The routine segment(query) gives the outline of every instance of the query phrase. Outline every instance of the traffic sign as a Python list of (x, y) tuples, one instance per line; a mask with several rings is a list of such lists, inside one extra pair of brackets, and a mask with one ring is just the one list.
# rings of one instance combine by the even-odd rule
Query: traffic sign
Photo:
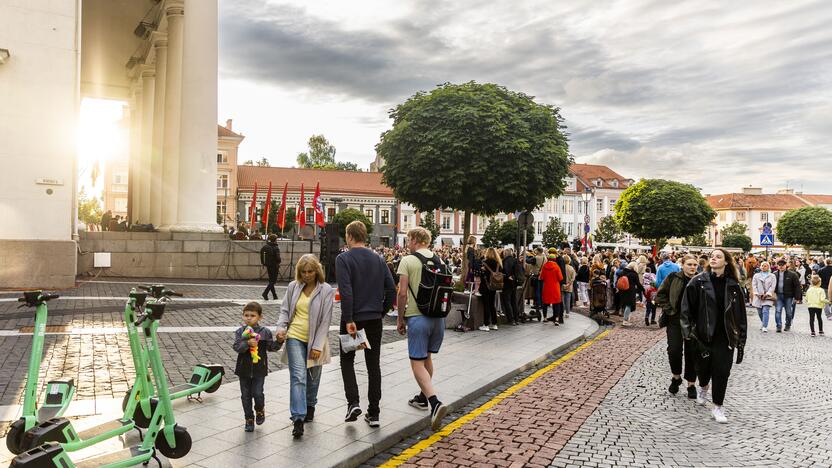
[(590, 222), (590, 217), (588, 214), (584, 216), (584, 224), (587, 224), (587, 226)]
[(527, 211), (523, 211), (525, 212), (520, 213), (517, 218), (518, 222), (518, 228), (522, 229), (533, 224), (534, 222), (534, 217), (532, 213)]
[(760, 245), (763, 246), (773, 246), (774, 240), (774, 236), (771, 234), (762, 234), (760, 237)]

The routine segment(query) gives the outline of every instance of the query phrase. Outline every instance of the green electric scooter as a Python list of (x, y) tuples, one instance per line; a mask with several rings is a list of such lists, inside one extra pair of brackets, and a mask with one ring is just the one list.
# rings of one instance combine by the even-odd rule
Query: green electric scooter
[(24, 402), (21, 418), (11, 424), (6, 437), (6, 444), (9, 451), (14, 454), (20, 453), (26, 448), (22, 445), (25, 432), (33, 428), (40, 422), (61, 416), (66, 410), (70, 403), (75, 392), (75, 385), (73, 379), (52, 380), (47, 382), (45, 393), (38, 406), (39, 376), (40, 368), (42, 361), (48, 311), (47, 302), (60, 296), (56, 294), (45, 294), (40, 290), (27, 292), (17, 301), (25, 303), (19, 307), (36, 307), (33, 339), (24, 394)]
[[(66, 418), (55, 418), (44, 422), (26, 432), (21, 444), (24, 451), (52, 441), (61, 443), (65, 451), (72, 452), (83, 449), (97, 443), (126, 433), (135, 428), (147, 429), (150, 424), (152, 415), (159, 401), (155, 397), (155, 390), (148, 370), (149, 356), (140, 335), (146, 335), (150, 322), (144, 321), (142, 325), (136, 326), (137, 317), (143, 313), (146, 304), (152, 304), (162, 298), (181, 295), (160, 285), (138, 287), (147, 292), (140, 292), (135, 289), (131, 290), (124, 311), (124, 320), (127, 330), (136, 375), (133, 385), (124, 398), (122, 404), (123, 414), (120, 418), (78, 433)], [(196, 365), (189, 383), (169, 389), (171, 400), (201, 392), (213, 393), (219, 388), (225, 369), (220, 365)], [(149, 292), (153, 298), (146, 298)]]
[(77, 463), (73, 462), (64, 446), (57, 442), (48, 442), (18, 455), (9, 466), (15, 468), (54, 467), (58, 468), (93, 467), (121, 468), (144, 463), (155, 457), (155, 450), (172, 459), (181, 458), (190, 451), (192, 440), (186, 429), (176, 424), (171, 402), (170, 393), (158, 343), (157, 330), (169, 297), (162, 297), (158, 301), (146, 304), (144, 313), (133, 323), (137, 327), (142, 327), (146, 349), (158, 399), (151, 416), (149, 426), (143, 440), (140, 444), (114, 452), (87, 459)]

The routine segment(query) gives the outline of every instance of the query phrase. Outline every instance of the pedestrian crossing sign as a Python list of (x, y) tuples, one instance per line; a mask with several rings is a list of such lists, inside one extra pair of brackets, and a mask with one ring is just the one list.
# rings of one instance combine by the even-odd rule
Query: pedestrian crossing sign
[(769, 234), (762, 234), (760, 237), (760, 245), (763, 246), (772, 246), (773, 244), (773, 235)]

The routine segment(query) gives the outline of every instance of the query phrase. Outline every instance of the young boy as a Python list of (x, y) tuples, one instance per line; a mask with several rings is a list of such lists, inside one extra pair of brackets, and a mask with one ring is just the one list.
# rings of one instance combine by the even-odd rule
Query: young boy
[[(235, 370), (235, 374), (239, 377), (241, 396), (245, 417), (245, 432), (253, 432), (255, 423), (259, 426), (265, 422), (264, 402), (264, 384), (265, 378), (268, 373), (268, 360), (266, 352), (278, 350), (282, 345), (274, 339), (271, 330), (260, 325), (259, 322), (262, 317), (262, 306), (256, 302), (250, 302), (244, 306), (242, 317), (245, 324), (235, 331), (235, 340), (232, 347), (238, 354)], [(243, 334), (247, 327), (251, 327), (260, 337), (259, 341), (254, 338), (244, 339)], [(257, 347), (258, 362), (254, 363), (249, 349)], [(254, 403), (254, 410), (252, 410), (252, 399)]]

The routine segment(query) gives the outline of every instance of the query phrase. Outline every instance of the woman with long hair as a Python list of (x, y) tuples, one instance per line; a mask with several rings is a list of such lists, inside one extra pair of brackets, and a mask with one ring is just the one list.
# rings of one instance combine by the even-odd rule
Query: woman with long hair
[[(476, 273), (477, 253), (476, 240), (477, 242), (476, 236), (470, 235), (467, 240), (465, 248), (465, 253), (467, 261), (467, 270), (465, 280), (465, 286), (467, 290), (469, 284), (474, 283), (478, 280), (478, 276)], [(473, 290), (477, 289), (475, 283)]]
[(698, 347), (696, 370), (700, 387), (697, 393), (697, 404), (704, 406), (709, 386), (713, 379), (712, 400), (715, 406), (712, 410), (712, 417), (719, 423), (728, 423), (723, 407), (729, 377), (736, 349), (736, 364), (742, 363), (747, 334), (747, 324), (745, 302), (736, 265), (727, 251), (721, 248), (716, 248), (711, 252), (705, 271), (694, 277), (686, 286), (682, 302), (680, 320), (684, 338), (693, 340)]
[(489, 285), (492, 274), (499, 272), (502, 273), (502, 261), (495, 248), (491, 247), (486, 250), (483, 262), (483, 269), (481, 274), (480, 291), (484, 305), (484, 323), (479, 329), (483, 331), (497, 330), (497, 314), (495, 302), (496, 295), (499, 291), (490, 289)]

